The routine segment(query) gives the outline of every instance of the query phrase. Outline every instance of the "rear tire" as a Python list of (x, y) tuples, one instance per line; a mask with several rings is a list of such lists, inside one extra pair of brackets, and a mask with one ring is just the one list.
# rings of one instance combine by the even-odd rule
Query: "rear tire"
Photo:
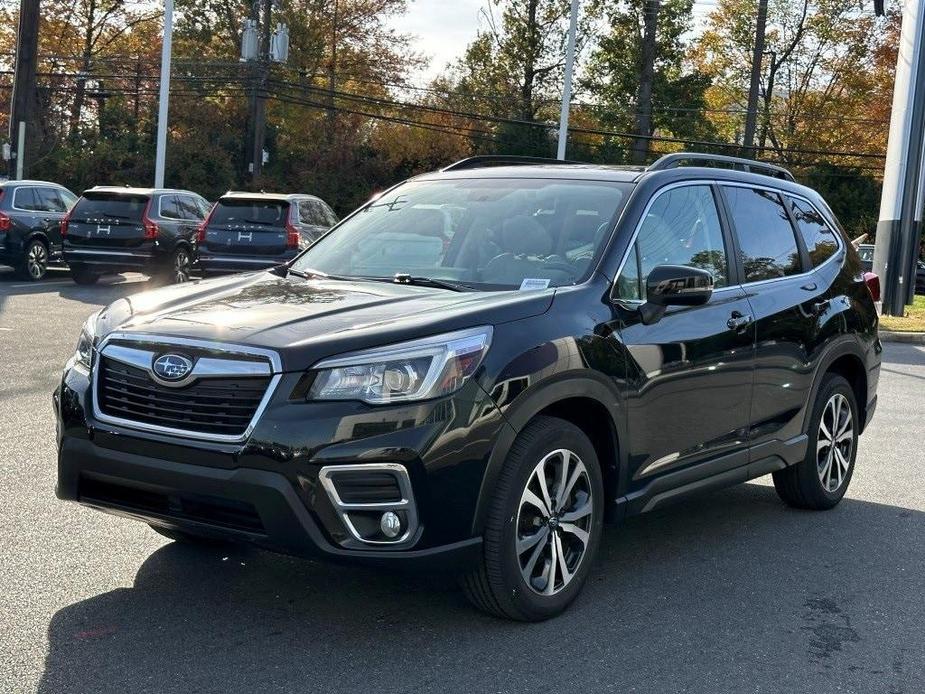
[(604, 498), (599, 463), (592, 443), (578, 427), (558, 418), (539, 416), (528, 424), (516, 439), (495, 487), (488, 511), (484, 535), (483, 553), (478, 567), (459, 579), (468, 599), (479, 609), (499, 617), (522, 621), (541, 621), (558, 615), (577, 597), (593, 564), (602, 531)]
[(100, 277), (100, 274), (89, 270), (81, 266), (71, 266), (70, 271), (72, 278), (77, 285), (92, 285), (97, 283)]
[(30, 281), (40, 281), (46, 276), (47, 272), (49, 257), (48, 247), (41, 239), (33, 239), (26, 244), (20, 266), (17, 268), (19, 276), (23, 279)]
[(845, 377), (828, 372), (823, 378), (814, 406), (809, 428), (809, 439), (806, 457), (800, 463), (773, 473), (775, 489), (782, 500), (790, 506), (803, 509), (824, 510), (832, 508), (840, 502), (848, 487), (853, 473), (857, 450), (859, 423), (858, 410), (853, 390)]
[(171, 255), (169, 264), (165, 270), (164, 275), (166, 282), (170, 284), (178, 284), (190, 281), (192, 270), (192, 257), (189, 250), (186, 246), (178, 246)]

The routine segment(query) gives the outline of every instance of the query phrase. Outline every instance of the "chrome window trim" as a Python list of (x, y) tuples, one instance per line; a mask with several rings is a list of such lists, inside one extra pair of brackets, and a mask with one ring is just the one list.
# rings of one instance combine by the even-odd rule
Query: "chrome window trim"
[[(282, 377), (281, 360), (278, 353), (271, 350), (232, 343), (218, 342), (178, 337), (121, 332), (113, 332), (106, 336), (94, 349), (92, 377), (92, 388), (93, 416), (97, 421), (138, 431), (170, 435), (185, 439), (225, 443), (241, 443), (248, 439), (273, 396)], [(98, 393), (99, 357), (110, 342), (116, 340), (133, 342), (162, 344), (166, 347), (191, 347), (207, 349), (232, 355), (241, 354), (266, 358), (270, 363), (272, 376), (264, 394), (247, 427), (241, 435), (212, 434), (179, 428), (149, 424), (104, 414), (100, 411)]]
[[(818, 266), (798, 274), (731, 285), (714, 290), (713, 294), (737, 287), (749, 287), (798, 278), (806, 278), (840, 257), (845, 251), (843, 240), (832, 220), (825, 214), (819, 211), (818, 207), (804, 195), (765, 184), (756, 184), (739, 181), (692, 179), (669, 184), (657, 190), (647, 204), (631, 237), (630, 242), (622, 258), (612, 284), (610, 293), (611, 299), (630, 304), (645, 303), (641, 300), (621, 299), (613, 293), (617, 290), (617, 283), (636, 241), (642, 225), (652, 205), (662, 193), (681, 186), (698, 185), (714, 185), (763, 189), (784, 196), (790, 196), (808, 204), (824, 219), (835, 237), (839, 248), (824, 262)], [(730, 230), (733, 235), (738, 235), (734, 228)], [(794, 229), (794, 233), (800, 233), (798, 229)]]
[[(369, 545), (400, 545), (416, 535), (418, 528), (418, 519), (414, 497), (409, 475), (405, 466), (397, 463), (370, 463), (365, 464), (331, 465), (322, 467), (319, 473), (319, 479), (339, 517), (354, 539)], [(336, 489), (333, 478), (337, 473), (364, 472), (370, 471), (386, 471), (394, 474), (398, 483), (402, 498), (398, 501), (392, 502), (360, 503), (348, 503), (342, 501)], [(392, 540), (372, 540), (363, 538), (356, 529), (349, 517), (350, 510), (357, 511), (374, 511), (403, 510), (407, 515), (408, 528), (400, 537)]]

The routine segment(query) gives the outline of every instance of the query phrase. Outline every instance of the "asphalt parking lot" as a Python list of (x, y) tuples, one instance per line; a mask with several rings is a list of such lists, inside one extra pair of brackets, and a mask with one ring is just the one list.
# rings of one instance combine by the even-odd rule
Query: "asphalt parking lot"
[(200, 550), (169, 543), (142, 524), (120, 520), (54, 499), (55, 447), (50, 394), (87, 315), (101, 305), (147, 286), (142, 276), (106, 278), (96, 287), (77, 287), (60, 271), (35, 286), (22, 283), (0, 268), (0, 685), (0, 692), (606, 692), (922, 692), (925, 677), (925, 346), (886, 344), (878, 414), (861, 442), (858, 465), (845, 501), (834, 512), (816, 513), (786, 509), (766, 479), (694, 499), (609, 529), (591, 582), (568, 613), (538, 626), (507, 623), (474, 612), (448, 578), (328, 565), (255, 551)]

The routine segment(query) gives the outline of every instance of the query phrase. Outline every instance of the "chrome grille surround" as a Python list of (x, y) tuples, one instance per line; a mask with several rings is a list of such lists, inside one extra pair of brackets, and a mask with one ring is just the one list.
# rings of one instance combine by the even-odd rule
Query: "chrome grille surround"
[[(150, 334), (114, 332), (106, 336), (95, 349), (94, 367), (92, 372), (93, 414), (97, 421), (138, 431), (169, 435), (188, 439), (226, 443), (241, 443), (249, 437), (277, 387), (282, 375), (281, 357), (275, 351), (238, 344)], [(180, 383), (180, 388), (195, 380), (213, 378), (229, 379), (259, 376), (270, 377), (265, 391), (244, 431), (239, 434), (219, 434), (178, 427), (163, 426), (107, 414), (101, 410), (99, 377), (102, 367), (102, 357), (138, 368), (146, 369), (152, 381), (160, 386), (177, 387), (177, 383), (168, 383), (156, 377), (151, 370), (151, 362), (156, 355), (172, 351), (183, 351), (184, 348), (208, 351), (215, 355), (198, 359), (192, 375)], [(164, 346), (156, 352), (144, 348), (140, 345)], [(146, 353), (149, 360), (143, 367), (140, 360)]]

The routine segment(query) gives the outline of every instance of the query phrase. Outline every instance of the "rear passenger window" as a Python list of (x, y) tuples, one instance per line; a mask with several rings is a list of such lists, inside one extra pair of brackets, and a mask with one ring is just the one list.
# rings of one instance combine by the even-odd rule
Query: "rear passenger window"
[(802, 272), (800, 256), (794, 231), (780, 196), (774, 192), (756, 188), (723, 186), (739, 245), (746, 283), (794, 275)]
[(705, 185), (690, 185), (671, 189), (657, 195), (641, 224), (637, 238), (617, 282), (618, 298), (629, 300), (645, 300), (645, 285), (648, 274), (658, 265), (684, 265), (711, 271), (716, 288), (728, 285), (727, 256), (720, 223), (711, 187)]
[(52, 188), (44, 187), (35, 189), (39, 208), (44, 211), (55, 212), (65, 212), (67, 209), (63, 201), (56, 190)]
[(803, 238), (813, 266), (817, 267), (830, 258), (838, 249), (838, 243), (834, 232), (816, 209), (807, 202), (787, 197), (797, 226)]

